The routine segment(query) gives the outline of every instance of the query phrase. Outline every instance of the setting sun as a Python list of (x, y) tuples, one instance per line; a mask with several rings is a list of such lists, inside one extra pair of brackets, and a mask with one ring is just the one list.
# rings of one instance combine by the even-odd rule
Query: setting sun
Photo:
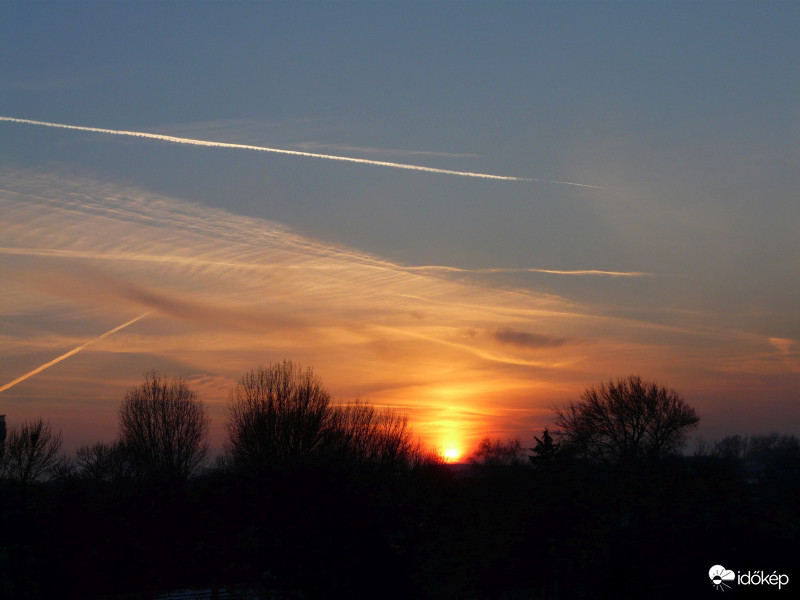
[(451, 463), (455, 462), (460, 458), (461, 454), (460, 450), (454, 447), (449, 447), (444, 449), (441, 455), (446, 462)]

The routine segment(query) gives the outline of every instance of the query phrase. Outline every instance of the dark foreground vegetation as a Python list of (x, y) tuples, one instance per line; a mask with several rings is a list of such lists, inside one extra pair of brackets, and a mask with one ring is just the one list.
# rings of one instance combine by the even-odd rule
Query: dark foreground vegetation
[[(689, 455), (678, 453), (682, 436), (697, 423), (696, 415), (675, 393), (632, 377), (594, 389), (556, 414), (556, 436), (546, 430), (531, 439), (531, 450), (512, 440), (484, 440), (467, 465), (445, 466), (414, 443), (403, 418), (360, 404), (334, 408), (312, 373), (285, 363), (249, 373), (231, 393), (228, 452), (211, 467), (201, 467), (207, 418), (197, 400), (178, 382), (152, 374), (123, 401), (118, 442), (84, 447), (71, 460), (57, 455), (58, 437), (41, 421), (10, 430), (0, 465), (0, 598), (156, 598), (159, 591), (227, 585), (249, 598), (675, 598), (716, 597), (707, 573), (711, 566), (795, 574), (800, 533), (800, 444), (795, 436), (732, 436)], [(25, 473), (22, 447), (40, 447), (37, 473)], [(778, 591), (764, 586), (749, 597), (763, 597)], [(159, 413), (172, 396), (178, 409)], [(789, 594), (800, 582), (792, 580), (780, 593)], [(146, 447), (138, 446), (145, 434), (152, 435)], [(662, 435), (671, 422), (674, 434)]]

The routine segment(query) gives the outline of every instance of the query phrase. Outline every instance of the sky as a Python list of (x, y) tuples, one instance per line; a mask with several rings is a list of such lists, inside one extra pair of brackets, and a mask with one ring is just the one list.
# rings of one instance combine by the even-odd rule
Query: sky
[(186, 379), (210, 410), (212, 447), (223, 448), (226, 394), (245, 371), (285, 359), (311, 366), (339, 403), (360, 399), (405, 412), (415, 433), (430, 447), (468, 454), (482, 436), (519, 437), (526, 447), (552, 419), (552, 410), (601, 382), (635, 373), (677, 390), (701, 415), (700, 436), (712, 440), (728, 434), (800, 433), (800, 20), (800, 4), (792, 2), (126, 2), (34, 3), (6, 0), (0, 7), (0, 410), (10, 425), (42, 415), (63, 433), (66, 449), (116, 437), (118, 405), (149, 369)]

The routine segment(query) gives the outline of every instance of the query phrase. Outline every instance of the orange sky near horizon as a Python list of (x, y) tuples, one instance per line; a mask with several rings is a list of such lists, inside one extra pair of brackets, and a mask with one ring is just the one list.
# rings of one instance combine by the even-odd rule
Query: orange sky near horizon
[[(150, 310), (150, 315), (0, 394), (0, 412), (7, 413), (9, 424), (42, 415), (63, 431), (69, 448), (116, 435), (116, 410), (127, 388), (137, 384), (148, 369), (186, 378), (212, 412), (212, 446), (223, 446), (226, 392), (250, 368), (286, 359), (313, 367), (338, 402), (360, 399), (407, 413), (414, 430), (429, 447), (468, 455), (482, 436), (519, 437), (525, 448), (550, 420), (552, 407), (609, 378), (637, 373), (678, 389), (717, 428), (748, 424), (746, 418), (726, 419), (724, 412), (710, 410), (723, 397), (730, 403), (743, 402), (741, 394), (757, 381), (772, 380), (789, 400), (800, 370), (797, 345), (791, 340), (770, 338), (726, 326), (709, 313), (657, 314), (579, 302), (548, 293), (503, 285), (490, 273), (398, 264), (354, 249), (322, 243), (265, 220), (249, 218), (128, 187), (69, 177), (5, 172), (2, 182), (0, 240), (4, 274), (4, 315), (10, 317), (0, 343), (0, 382), (5, 383)], [(627, 285), (651, 286), (662, 277), (631, 274)], [(574, 277), (611, 278), (593, 273)]]
[(587, 387), (634, 374), (673, 388), (701, 414), (699, 434), (709, 441), (729, 434), (800, 433), (800, 163), (797, 41), (800, 3), (428, 2), (299, 2), (2, 2), (0, 8), (0, 410), (10, 425), (41, 416), (63, 431), (66, 449), (116, 437), (118, 405), (149, 369), (185, 378), (211, 410), (211, 447), (223, 448), (227, 392), (248, 369), (287, 359), (313, 368), (338, 403), (357, 399), (404, 412), (421, 440), (440, 451), (459, 450), (464, 460), (482, 437), (519, 438), (524, 449), (552, 418), (552, 407), (578, 398)]

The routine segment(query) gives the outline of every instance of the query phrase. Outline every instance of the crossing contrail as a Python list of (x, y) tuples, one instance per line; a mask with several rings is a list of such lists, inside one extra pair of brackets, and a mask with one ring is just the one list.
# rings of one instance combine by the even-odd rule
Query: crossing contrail
[(151, 310), (123, 324), (118, 326), (94, 339), (91, 340), (48, 362), (4, 385), (0, 389), (0, 393), (31, 377), (67, 358), (79, 352), (88, 346), (105, 338), (147, 316), (154, 311)]
[(64, 129), (133, 137), (143, 138), (175, 143), (206, 147), (238, 149), (347, 162), (377, 166), (466, 177), (496, 180), (523, 182), (538, 182), (601, 189), (599, 186), (563, 181), (507, 176), (443, 169), (416, 165), (342, 156), (290, 150), (251, 145), (220, 142), (195, 139), (143, 132), (109, 129), (49, 122), (0, 116), (0, 121)]

